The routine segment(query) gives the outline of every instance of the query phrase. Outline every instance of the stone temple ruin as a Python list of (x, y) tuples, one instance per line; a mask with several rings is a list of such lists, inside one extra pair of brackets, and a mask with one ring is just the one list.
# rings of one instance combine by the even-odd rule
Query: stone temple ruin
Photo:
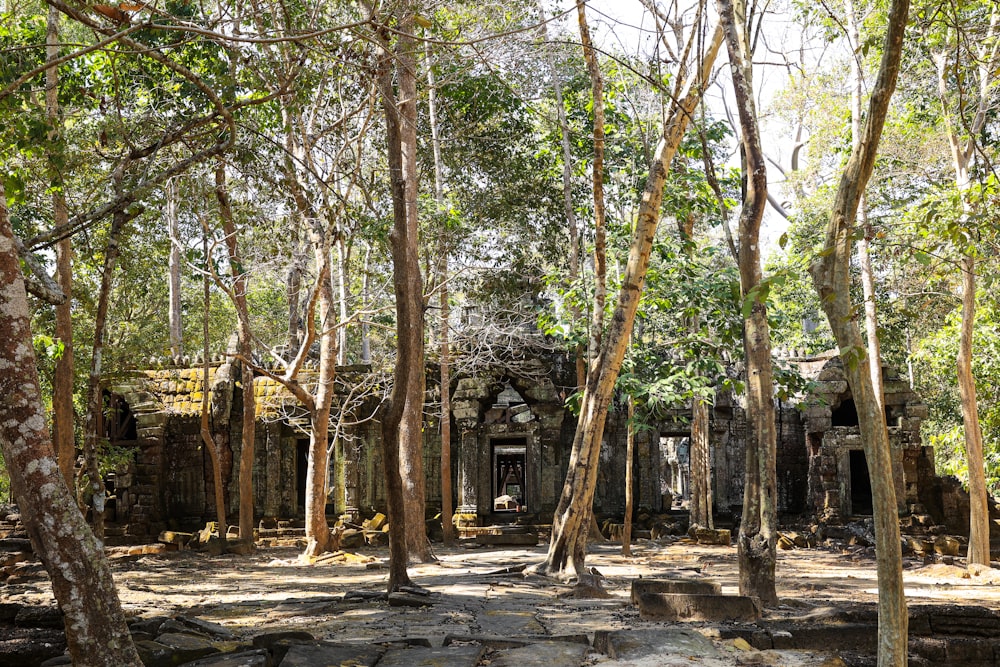
[[(569, 381), (562, 378), (571, 367), (566, 359), (538, 360), (529, 378), (498, 375), (459, 378), (452, 388), (452, 477), (457, 521), (460, 526), (490, 525), (517, 520), (548, 524), (561, 490), (577, 421), (564, 404)], [(190, 529), (214, 519), (212, 467), (201, 437), (202, 367), (161, 362), (108, 385), (105, 431), (112, 443), (134, 453), (127, 471), (109, 478), (109, 535), (148, 536), (165, 529)], [(777, 405), (779, 512), (786, 516), (814, 517), (831, 525), (872, 513), (871, 488), (852, 398), (836, 353), (808, 357), (783, 355), (779, 363), (796, 366), (813, 387), (807, 395)], [(290, 393), (273, 379), (259, 374), (254, 381), (257, 420), (254, 479), (255, 506), (261, 518), (291, 519), (303, 518), (309, 419)], [(385, 507), (378, 425), (373, 418), (379, 399), (358, 397), (370, 369), (355, 366), (338, 369), (338, 423), (332, 431), (328, 516), (369, 516)], [(891, 368), (885, 372), (886, 406), (900, 516), (925, 515), (957, 532), (967, 528), (967, 504), (957, 484), (936, 477), (932, 449), (921, 444), (920, 423), (928, 407)], [(680, 408), (637, 435), (634, 477), (636, 505), (654, 513), (680, 508), (689, 487), (689, 409)], [(746, 413), (735, 395), (719, 392), (711, 412), (710, 429), (714, 509), (721, 518), (738, 517), (742, 501)], [(228, 506), (236, 516), (242, 406), (237, 363), (218, 356), (209, 366), (211, 428), (222, 449), (223, 478)], [(624, 510), (626, 416), (612, 412), (606, 426), (595, 506), (598, 517), (621, 517)], [(439, 422), (427, 416), (424, 431), (427, 506), (431, 517), (441, 508)], [(428, 368), (428, 401), (437, 401), (436, 369)], [(424, 415), (433, 415), (439, 402), (428, 405)]]

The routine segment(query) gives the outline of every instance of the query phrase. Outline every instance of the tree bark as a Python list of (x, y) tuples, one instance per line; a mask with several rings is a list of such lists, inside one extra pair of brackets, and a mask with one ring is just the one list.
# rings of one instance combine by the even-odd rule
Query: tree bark
[(909, 7), (909, 0), (893, 0), (890, 9), (882, 59), (858, 146), (853, 150), (841, 177), (828, 223), (823, 251), (810, 268), (816, 290), (835, 336), (858, 413), (860, 429), (873, 490), (879, 599), (878, 667), (905, 666), (907, 659), (907, 613), (903, 586), (899, 528), (890, 450), (884, 412), (878, 405), (865, 357), (866, 348), (854, 315), (850, 292), (851, 279), (850, 266), (853, 226), (860, 200), (871, 174), (890, 99), (896, 83)]
[(606, 231), (604, 186), (605, 120), (603, 96), (603, 82), (595, 50), (592, 44), (585, 9), (585, 0), (577, 0), (578, 21), (583, 51), (591, 86), (594, 121), (593, 128), (594, 156), (592, 170), (592, 175), (594, 210), (594, 270), (595, 274), (594, 303), (590, 326), (589, 347), (589, 357), (594, 358), (601, 344), (607, 292), (606, 277)]
[(453, 522), (454, 506), (452, 496), (451, 461), (450, 328), (450, 308), (448, 282), (448, 234), (447, 213), (444, 196), (443, 174), (439, 130), (437, 118), (437, 95), (435, 77), (431, 60), (431, 48), (429, 41), (424, 44), (428, 83), (428, 103), (434, 165), (434, 180), (435, 200), (438, 214), (442, 216), (437, 243), (437, 265), (436, 270), (438, 283), (440, 316), (439, 323), (440, 386), (441, 398), (440, 447), (441, 451), (440, 466), (442, 504), (441, 515), (444, 545), (451, 546), (455, 541), (455, 531)]
[[(243, 408), (241, 422), (241, 444), (238, 479), (239, 495), (239, 538), (252, 546), (254, 522), (253, 470), (256, 436), (256, 401), (253, 386), (253, 370), (250, 363), (252, 356), (252, 338), (249, 309), (247, 302), (247, 275), (244, 269), (238, 243), (238, 238), (229, 197), (224, 161), (218, 160), (215, 169), (215, 192), (227, 248), (230, 270), (233, 281), (231, 293), (237, 316), (237, 334), (241, 376), (240, 384)], [(220, 523), (220, 538), (225, 539), (226, 535), (222, 533)]]
[[(53, 435), (57, 461), (68, 486), (72, 489), (75, 484), (76, 445), (75, 440), (74, 381), (74, 355), (72, 317), (72, 239), (68, 237), (56, 243), (56, 281), (66, 297), (65, 301), (55, 307), (55, 335), (63, 346), (62, 354), (56, 362), (53, 383), (52, 409)], [(50, 145), (48, 149), (49, 177), (52, 188), (53, 221), (55, 228), (69, 224), (61, 167), (62, 162), (63, 126), (58, 99), (59, 67), (51, 67), (46, 70), (45, 96)], [(51, 61), (59, 58), (59, 18), (62, 14), (51, 5), (48, 9), (46, 40), (46, 58)]]
[[(561, 81), (550, 51), (546, 49), (544, 53), (552, 80), (558, 126), (559, 126), (562, 155), (562, 184), (563, 206), (566, 219), (569, 244), (569, 268), (568, 283), (573, 286), (579, 278), (580, 270), (580, 232), (572, 197), (572, 159), (570, 130), (566, 114)], [(586, 351), (581, 343), (575, 348), (577, 385), (581, 388), (586, 384), (587, 366)], [(548, 42), (546, 15), (543, 3), (539, 0), (539, 12), (542, 19), (540, 31), (543, 44)], [(581, 313), (579, 307), (572, 305), (570, 310), (574, 325), (581, 321)]]
[[(92, 352), (87, 387), (87, 410), (84, 439), (84, 458), (88, 489), (91, 495), (91, 525), (95, 536), (99, 542), (103, 542), (104, 532), (106, 489), (100, 470), (99, 459), (100, 455), (99, 444), (102, 434), (98, 432), (103, 420), (103, 394), (101, 384), (104, 345), (107, 326), (107, 313), (110, 302), (113, 276), (120, 252), (120, 238), (124, 225), (135, 216), (124, 211), (116, 211), (113, 215), (105, 251), (97, 309), (95, 314)], [(115, 178), (120, 181), (121, 168)]]
[(623, 520), (622, 541), (622, 555), (631, 556), (631, 550), (632, 516), (634, 508), (634, 488), (633, 473), (635, 442), (635, 428), (634, 424), (635, 408), (633, 397), (628, 396), (628, 418), (625, 469), (625, 511)]
[[(390, 564), (387, 588), (390, 593), (411, 584), (407, 569), (408, 559), (405, 523), (408, 519), (405, 512), (402, 478), (400, 474), (400, 429), (411, 376), (417, 373), (423, 357), (423, 322), (422, 285), (417, 248), (418, 234), (416, 216), (410, 214), (406, 162), (415, 146), (405, 144), (404, 127), (405, 117), (393, 86), (393, 61), (402, 68), (392, 52), (390, 34), (383, 29), (378, 35), (381, 49), (377, 83), (386, 119), (388, 160), (392, 187), (393, 223), (390, 239), (393, 268), (393, 282), (396, 306), (397, 363), (394, 370), (392, 390), (381, 412), (383, 467), (385, 477), (390, 541)], [(414, 9), (408, 1), (398, 8), (399, 37), (396, 46), (397, 51), (411, 50), (412, 46), (411, 36), (414, 24)]]
[(671, 104), (642, 198), (618, 301), (592, 372), (588, 378), (566, 478), (553, 519), (552, 535), (546, 560), (533, 568), (539, 572), (570, 577), (585, 577), (585, 549), (581, 548), (581, 533), (586, 530), (596, 484), (602, 434), (615, 383), (628, 343), (642, 289), (660, 213), (663, 189), (670, 163), (684, 135), (690, 115), (701, 98), (702, 88), (712, 67), (722, 39), (721, 30), (716, 29), (702, 60), (697, 76), (675, 97), (680, 101)]
[(423, 409), (425, 389), (424, 344), (423, 333), (424, 321), (423, 281), (419, 265), (418, 212), (417, 128), (416, 43), (412, 36), (414, 8), (405, 2), (398, 19), (409, 22), (410, 29), (401, 28), (396, 41), (396, 72), (399, 90), (396, 106), (399, 119), (399, 135), (403, 200), (406, 222), (406, 252), (413, 255), (412, 261), (407, 260), (406, 275), (405, 307), (410, 311), (415, 330), (410, 332), (405, 351), (401, 340), (398, 347), (397, 364), (410, 366), (405, 387), (405, 404), (400, 426), (400, 469), (405, 501), (405, 522), (408, 556), (413, 562), (429, 562), (436, 560), (430, 551), (425, 524), (426, 506), (423, 458)]
[(99, 543), (76, 506), (56, 461), (43, 408), (30, 327), (30, 314), (17, 250), (7, 212), (4, 186), (0, 180), (0, 347), (0, 397), (0, 445), (15, 496), (32, 543), (50, 576), (54, 594), (63, 613), (68, 646), (73, 663), (79, 667), (113, 667), (142, 665), (134, 647), (115, 589), (111, 573)]
[(957, 372), (962, 408), (964, 439), (969, 476), (970, 516), (970, 531), (967, 558), (967, 566), (990, 564), (990, 548), (988, 494), (986, 485), (982, 430), (978, 417), (977, 389), (972, 367), (973, 343), (976, 303), (975, 259), (967, 254), (961, 261), (962, 283), (963, 288), (960, 338), (957, 359)]
[[(200, 433), (203, 444), (208, 452), (212, 466), (215, 506), (219, 537), (225, 539), (228, 529), (221, 458), (219, 448), (213, 436), (210, 421), (210, 365), (209, 318), (211, 299), (209, 276), (206, 272), (203, 277), (203, 298), (202, 329), (203, 351), (202, 386), (202, 399), (200, 423)], [(203, 236), (203, 250), (205, 257), (209, 256), (208, 237), (206, 232)]]
[(739, 223), (738, 263), (744, 316), (743, 331), (747, 385), (747, 416), (749, 425), (746, 442), (743, 514), (737, 541), (739, 558), (739, 585), (741, 594), (759, 598), (765, 606), (775, 606), (778, 601), (775, 584), (777, 525), (776, 490), (776, 433), (773, 396), (773, 377), (770, 338), (765, 298), (759, 293), (762, 277), (759, 246), (761, 220), (767, 203), (767, 173), (761, 143), (752, 82), (752, 52), (747, 32), (748, 20), (745, 0), (718, 0), (720, 18), (725, 30), (732, 78), (740, 122), (745, 169), (745, 193)]
[(182, 335), (181, 269), (181, 252), (179, 236), (179, 228), (177, 215), (178, 191), (176, 179), (170, 179), (165, 185), (164, 189), (165, 197), (165, 216), (171, 245), (168, 261), (168, 275), (169, 301), (168, 318), (169, 340), (172, 356), (179, 356), (183, 354)]
[[(873, 270), (871, 260), (870, 243), (874, 235), (868, 220), (866, 197), (862, 194), (859, 204), (858, 219), (862, 232), (858, 240), (858, 259), (864, 300), (865, 324), (869, 369), (876, 398), (880, 408), (884, 410), (884, 395), (880, 343), (878, 336), (878, 322)], [(852, 52), (850, 60), (851, 83), (852, 148), (857, 147), (861, 139), (863, 76), (861, 66), (861, 46), (857, 15), (853, 0), (845, 0), (845, 8), (848, 42)]]
[[(975, 248), (970, 246), (961, 249), (962, 300), (959, 349), (956, 364), (964, 430), (964, 441), (969, 479), (970, 507), (970, 531), (967, 558), (968, 566), (990, 564), (988, 493), (986, 485), (983, 439), (979, 418), (976, 385), (972, 367), (973, 345), (976, 311)], [(976, 63), (979, 90), (973, 119), (967, 125), (968, 138), (963, 145), (950, 113), (947, 100), (949, 89), (948, 58), (952, 50), (944, 50), (934, 55), (937, 72), (938, 93), (941, 100), (955, 175), (955, 185), (961, 196), (963, 220), (967, 220), (976, 208), (969, 196), (971, 188), (970, 165), (976, 153), (980, 134), (987, 121), (995, 84), (995, 72), (1000, 54), (1000, 43), (997, 38), (1000, 27), (1000, 9), (995, 4), (991, 9), (989, 33), (981, 42), (972, 60)], [(955, 48), (955, 69), (959, 68), (960, 48)]]

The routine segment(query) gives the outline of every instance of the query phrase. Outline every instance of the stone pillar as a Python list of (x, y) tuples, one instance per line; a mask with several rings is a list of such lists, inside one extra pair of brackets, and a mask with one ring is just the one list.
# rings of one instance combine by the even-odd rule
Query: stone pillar
[(264, 426), (264, 436), (265, 454), (267, 469), (272, 474), (266, 474), (264, 480), (258, 480), (258, 484), (263, 483), (265, 487), (265, 500), (263, 510), (264, 516), (278, 518), (281, 514), (280, 508), (281, 498), (280, 492), (282, 481), (281, 476), (273, 473), (281, 470), (281, 458), (280, 425), (276, 422), (267, 422)]

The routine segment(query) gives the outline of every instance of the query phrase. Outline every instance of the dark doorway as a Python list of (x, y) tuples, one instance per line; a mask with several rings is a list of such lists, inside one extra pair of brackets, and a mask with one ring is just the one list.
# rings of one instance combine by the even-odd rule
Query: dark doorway
[(873, 508), (872, 489), (864, 450), (852, 450), (849, 452), (850, 458), (850, 483), (851, 515), (873, 515)]
[(831, 418), (832, 426), (842, 426), (847, 427), (859, 425), (859, 420), (855, 402), (851, 399), (844, 399), (837, 408), (832, 411)]
[(296, 494), (299, 514), (304, 514), (305, 510), (307, 482), (308, 456), (309, 454), (309, 441), (300, 439), (296, 441)]
[(529, 502), (526, 492), (526, 472), (527, 468), (526, 453), (526, 438), (506, 438), (492, 441), (493, 457), (493, 487), (494, 511), (502, 512), (506, 511), (515, 512), (523, 509)]

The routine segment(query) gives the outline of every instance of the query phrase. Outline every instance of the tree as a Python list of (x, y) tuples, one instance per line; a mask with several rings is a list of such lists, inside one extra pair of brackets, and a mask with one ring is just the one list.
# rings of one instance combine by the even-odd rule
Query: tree
[[(56, 271), (58, 284), (66, 298), (64, 302), (56, 307), (55, 337), (62, 343), (62, 352), (56, 364), (53, 382), (53, 438), (59, 464), (69, 487), (74, 488), (76, 455), (74, 396), (74, 356), (72, 318), (72, 240), (65, 237), (56, 246)], [(48, 156), (52, 186), (52, 205), (53, 223), (57, 226), (65, 225), (69, 219), (63, 187), (62, 168), (63, 127), (58, 97), (59, 87), (59, 70), (57, 66), (47, 68), (45, 89), (46, 111), (50, 128)], [(59, 57), (59, 11), (49, 6), (47, 15), (46, 60), (53, 61)]]
[[(997, 66), (1000, 61), (1000, 10), (995, 3), (989, 3), (989, 20), (985, 35), (973, 42), (964, 32), (960, 6), (942, 5), (943, 35), (931, 55), (936, 67), (938, 90), (954, 173), (954, 183), (961, 201), (963, 223), (975, 224), (971, 219), (977, 207), (973, 199), (973, 162), (981, 150), (979, 138), (995, 108), (993, 101)], [(976, 253), (975, 232), (969, 229), (961, 232), (959, 241), (962, 305), (959, 349), (956, 362), (969, 480), (970, 508), (970, 529), (967, 563), (970, 567), (990, 564), (990, 522), (985, 472), (983, 436), (980, 420), (975, 376), (972, 368), (973, 342), (976, 314)], [(958, 96), (951, 94), (950, 89), (955, 78), (960, 82)], [(976, 87), (970, 92), (967, 88), (969, 81)]]
[(56, 462), (43, 409), (30, 327), (30, 315), (13, 232), (8, 218), (4, 185), (0, 182), (0, 334), (0, 363), (5, 369), (0, 376), (0, 391), (6, 398), (0, 405), (0, 444), (15, 496), (20, 504), (24, 523), (36, 551), (50, 575), (54, 593), (64, 615), (67, 639), (73, 663), (85, 667), (138, 666), (142, 664), (132, 642), (108, 566), (99, 543), (79, 512)]
[(767, 176), (754, 99), (752, 80), (752, 51), (749, 33), (754, 16), (748, 14), (744, 0), (719, 0), (718, 5), (721, 22), (725, 31), (732, 77), (740, 120), (745, 189), (744, 199), (739, 221), (738, 263), (741, 288), (747, 387), (747, 416), (752, 425), (747, 434), (743, 512), (738, 538), (741, 594), (758, 597), (766, 605), (776, 605), (775, 573), (777, 528), (776, 443), (770, 334), (766, 306), (767, 287), (762, 282), (759, 242), (761, 220), (767, 203)]
[(534, 568), (539, 572), (574, 577), (583, 582), (589, 575), (585, 569), (585, 533), (596, 486), (601, 438), (616, 379), (624, 357), (642, 290), (659, 216), (664, 184), (670, 164), (684, 135), (690, 116), (700, 99), (722, 40), (721, 29), (717, 28), (706, 46), (706, 50), (689, 80), (677, 84), (644, 190), (618, 300), (599, 354), (588, 377), (564, 486), (553, 519), (552, 535), (546, 560)]
[(907, 614), (903, 586), (898, 517), (885, 415), (875, 395), (865, 357), (865, 345), (853, 313), (850, 266), (853, 226), (860, 200), (872, 171), (890, 100), (896, 84), (909, 8), (909, 0), (893, 0), (890, 7), (881, 63), (869, 103), (867, 116), (861, 132), (862, 139), (844, 167), (829, 217), (823, 250), (810, 268), (816, 290), (838, 345), (859, 418), (860, 429), (873, 491), (879, 595), (879, 623), (878, 660), (880, 667), (907, 664)]

